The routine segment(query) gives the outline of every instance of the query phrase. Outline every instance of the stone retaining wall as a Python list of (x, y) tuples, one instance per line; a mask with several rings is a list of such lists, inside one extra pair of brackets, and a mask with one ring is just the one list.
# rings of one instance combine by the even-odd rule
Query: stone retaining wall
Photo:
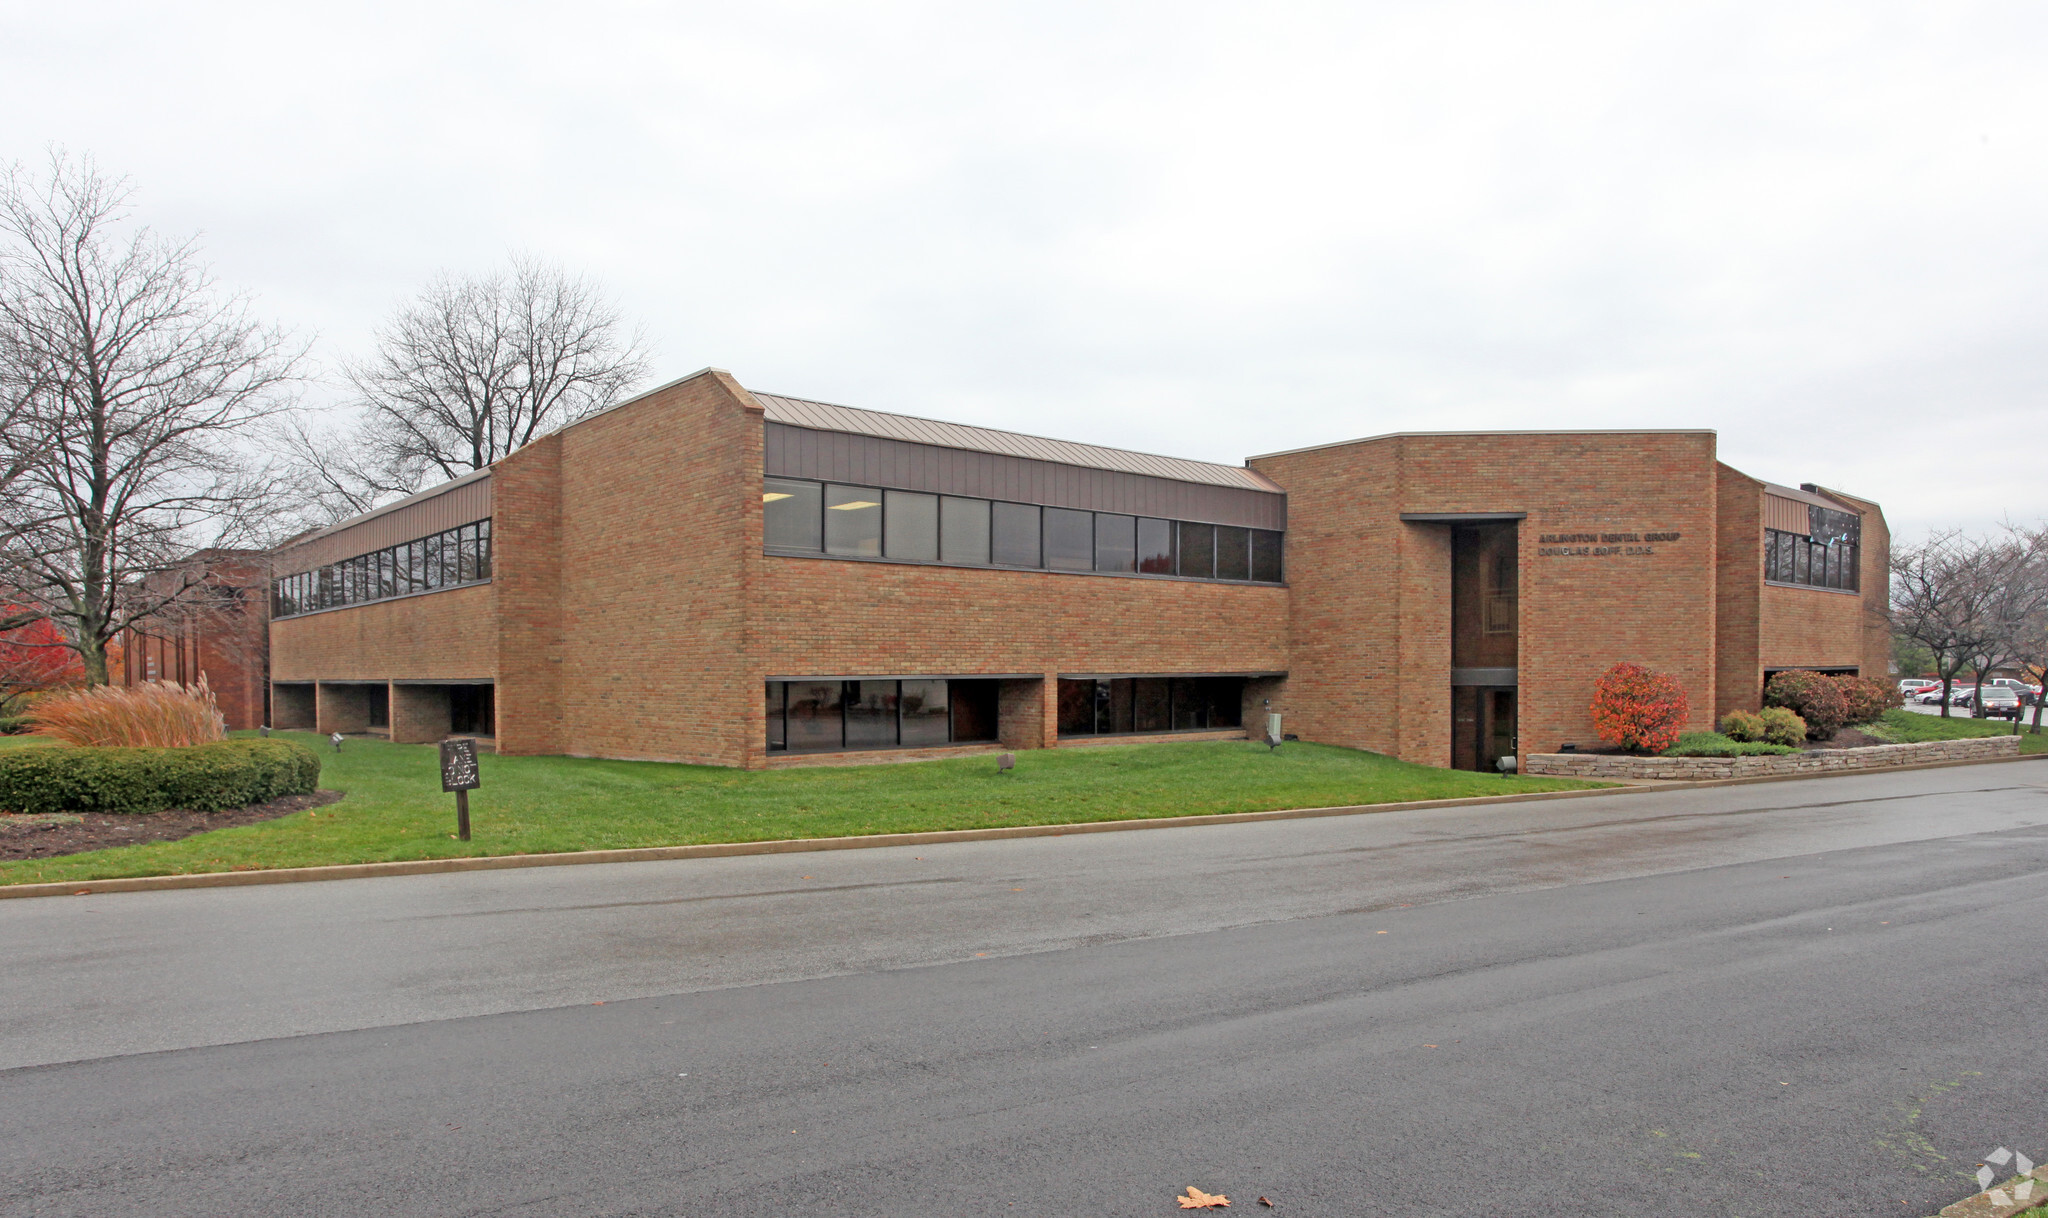
[(1526, 755), (1522, 772), (1532, 775), (1587, 778), (1699, 780), (1864, 770), (1947, 762), (1986, 760), (2018, 755), (2020, 740), (2013, 735), (1958, 740), (1871, 746), (1771, 756), (1729, 757), (1666, 757), (1563, 753)]

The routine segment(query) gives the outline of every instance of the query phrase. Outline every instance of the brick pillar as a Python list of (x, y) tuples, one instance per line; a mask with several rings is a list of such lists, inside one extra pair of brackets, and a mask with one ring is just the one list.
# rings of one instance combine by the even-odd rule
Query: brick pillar
[(1399, 689), (1400, 723), (1398, 756), (1402, 760), (1440, 767), (1451, 765), (1451, 707), (1450, 702), (1451, 528), (1435, 522), (1403, 525), (1399, 541)]
[(561, 558), (561, 435), (557, 433), (535, 442), (497, 464), (492, 475), (493, 519), (493, 584), (498, 620), (498, 663), (495, 710), (499, 754), (549, 754), (563, 751), (562, 669), (565, 659), (562, 621)]
[(332, 684), (323, 682), (316, 685), (316, 730), (324, 734), (333, 732), (358, 733), (365, 731), (369, 725), (369, 687), (362, 685)]
[(1021, 749), (1049, 747), (1048, 732), (1056, 736), (1056, 705), (1049, 704), (1047, 691), (1051, 690), (1056, 698), (1056, 678), (1049, 675), (1043, 679), (1004, 680), (999, 683), (998, 706), (998, 739), (1006, 748)]
[(402, 684), (394, 683), (391, 687), (390, 718), (391, 738), (394, 743), (428, 743), (440, 741), (452, 731), (449, 690), (447, 686)]
[[(1250, 738), (1257, 740), (1264, 739), (1266, 713), (1279, 713), (1283, 715), (1282, 734), (1295, 733), (1295, 725), (1286, 721), (1286, 678), (1282, 677), (1250, 678), (1244, 684), (1241, 707), (1241, 722)], [(1271, 703), (1270, 707), (1265, 705), (1268, 699)]]

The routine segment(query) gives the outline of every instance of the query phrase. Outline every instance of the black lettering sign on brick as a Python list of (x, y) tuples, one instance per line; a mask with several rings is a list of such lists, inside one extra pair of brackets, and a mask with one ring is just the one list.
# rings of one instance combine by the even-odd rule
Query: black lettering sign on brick
[(449, 792), (476, 789), (480, 786), (479, 773), (475, 741), (468, 739), (451, 739), (442, 742), (440, 748), (441, 770), (444, 792)]

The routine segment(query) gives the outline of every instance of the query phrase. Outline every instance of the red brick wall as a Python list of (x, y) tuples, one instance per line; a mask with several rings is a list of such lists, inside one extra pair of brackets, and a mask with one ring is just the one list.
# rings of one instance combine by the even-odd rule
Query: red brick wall
[(501, 659), (494, 709), (499, 752), (510, 754), (553, 754), (564, 750), (562, 683), (564, 659), (561, 533), (562, 437), (560, 433), (541, 439), (494, 464), (492, 478), (493, 548), (493, 587), (497, 612), (495, 636), (486, 635)]
[[(559, 734), (551, 752), (740, 765), (763, 732), (761, 688), (747, 676), (745, 614), (749, 573), (760, 552), (761, 416), (759, 405), (726, 374), (712, 370), (559, 432), (560, 456)], [(498, 706), (501, 724), (522, 712), (509, 697)], [(514, 646), (507, 637), (507, 669), (514, 668)]]
[(1829, 491), (1825, 492), (1863, 511), (1859, 567), (1860, 592), (1761, 584), (1759, 679), (1762, 668), (1856, 666), (1862, 675), (1887, 681), (1890, 663), (1890, 629), (1885, 617), (1889, 582), (1889, 532), (1881, 511), (1875, 503)]
[(497, 669), (493, 630), (495, 584), (482, 584), (283, 619), (271, 623), (272, 673), (274, 681), (399, 679), (466, 681), (491, 680)]
[[(1710, 721), (1714, 696), (1716, 484), (1713, 435), (1689, 432), (1397, 436), (1253, 460), (1252, 465), (1290, 491), (1288, 559), (1293, 596), (1289, 704), (1303, 737), (1382, 751), (1436, 766), (1449, 761), (1449, 525), (1402, 523), (1399, 513), (1527, 512), (1519, 531), (1519, 745), (1524, 752), (1596, 740), (1589, 712), (1593, 682), (1608, 666), (1627, 659), (1670, 674), (1686, 687), (1699, 726)], [(1539, 557), (1544, 532), (1679, 532), (1678, 541), (1649, 544), (1649, 555)]]
[[(1281, 587), (768, 556), (752, 595), (751, 660), (757, 676), (1072, 673), (1171, 674), (1286, 670), (1287, 591)], [(1054, 723), (1046, 722), (1040, 740), (1049, 744)]]
[(1714, 716), (1716, 722), (1731, 709), (1756, 710), (1761, 698), (1760, 593), (1763, 586), (1763, 508), (1764, 484), (1725, 465), (1718, 465), (1720, 534), (1717, 540), (1717, 682)]

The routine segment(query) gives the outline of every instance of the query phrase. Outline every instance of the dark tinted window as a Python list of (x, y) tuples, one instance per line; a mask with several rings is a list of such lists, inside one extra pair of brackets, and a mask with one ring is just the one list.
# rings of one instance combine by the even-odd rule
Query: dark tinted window
[(787, 748), (784, 715), (785, 682), (766, 682), (765, 713), (767, 744), (770, 751), (781, 751)]
[(901, 720), (900, 743), (905, 746), (947, 744), (950, 738), (950, 718), (948, 696), (948, 682), (944, 680), (906, 680), (901, 682), (900, 698)]
[(1094, 681), (1061, 679), (1058, 683), (1058, 733), (1063, 736), (1094, 735)]
[(1251, 579), (1261, 581), (1279, 583), (1282, 579), (1282, 534), (1276, 531), (1262, 530), (1251, 530)]
[(1199, 578), (1214, 578), (1216, 574), (1215, 557), (1215, 544), (1216, 526), (1208, 524), (1182, 522), (1179, 527), (1179, 573), (1184, 576)]
[(837, 681), (787, 682), (786, 745), (790, 750), (837, 750), (844, 744), (842, 717), (842, 683)]
[(1249, 529), (1219, 526), (1216, 530), (1216, 578), (1231, 580), (1245, 580), (1250, 578)]
[(1095, 516), (1095, 544), (1094, 569), (1098, 571), (1117, 572), (1130, 572), (1136, 570), (1135, 517), (1097, 512)]
[(1157, 732), (1171, 730), (1172, 723), (1170, 711), (1170, 680), (1163, 678), (1138, 678), (1133, 682), (1134, 692), (1133, 730), (1139, 732)]
[(1041, 510), (1038, 506), (1001, 502), (995, 502), (992, 508), (992, 561), (996, 564), (1021, 567), (1038, 567), (1042, 565), (1040, 543), (1040, 520)]
[(1044, 513), (1044, 561), (1047, 568), (1058, 570), (1091, 570), (1093, 566), (1093, 513), (1059, 508), (1045, 508)]
[(1150, 574), (1174, 574), (1173, 547), (1174, 522), (1168, 520), (1151, 518), (1138, 518), (1136, 525), (1137, 571)]
[(829, 485), (825, 488), (825, 551), (830, 554), (847, 556), (880, 557), (882, 553), (882, 492), (875, 488)]
[(941, 500), (940, 522), (941, 560), (947, 563), (981, 565), (989, 563), (991, 558), (991, 533), (990, 502), (986, 500), (946, 497)]
[(821, 520), (822, 486), (814, 482), (769, 478), (764, 481), (763, 504), (764, 544), (769, 547), (815, 551), (821, 549)]
[(939, 554), (939, 502), (937, 496), (889, 490), (884, 495), (885, 553), (888, 558), (912, 561), (937, 561)]
[(897, 719), (898, 681), (847, 681), (845, 685), (845, 745), (850, 749), (890, 747), (897, 743)]

